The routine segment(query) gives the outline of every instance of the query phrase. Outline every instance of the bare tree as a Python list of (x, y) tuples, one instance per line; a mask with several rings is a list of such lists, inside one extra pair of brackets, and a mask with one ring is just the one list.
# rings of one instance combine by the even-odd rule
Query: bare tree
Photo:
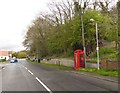
[(51, 12), (51, 14), (49, 15), (44, 15), (42, 14), (43, 17), (46, 18), (51, 21), (58, 26), (61, 24), (63, 24), (68, 21), (72, 19), (74, 10), (73, 2), (71, 0), (71, 2), (68, 0), (66, 2), (63, 0), (60, 1), (62, 2), (57, 2), (53, 1), (53, 2), (49, 4), (49, 8)]

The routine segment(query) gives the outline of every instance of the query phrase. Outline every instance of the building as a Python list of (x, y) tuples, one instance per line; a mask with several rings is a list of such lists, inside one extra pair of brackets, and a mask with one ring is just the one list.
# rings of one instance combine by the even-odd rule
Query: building
[(9, 51), (0, 51), (0, 59), (4, 59), (8, 60), (10, 56)]

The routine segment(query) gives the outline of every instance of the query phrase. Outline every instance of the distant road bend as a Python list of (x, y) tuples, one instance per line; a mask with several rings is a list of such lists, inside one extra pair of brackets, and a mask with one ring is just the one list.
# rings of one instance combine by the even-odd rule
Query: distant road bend
[[(15, 91), (18, 91), (22, 93), (41, 93), (45, 91), (47, 93), (53, 93), (56, 91), (66, 91), (67, 93), (71, 92), (73, 93), (82, 91), (91, 92), (102, 91), (110, 93), (117, 93), (118, 89), (118, 82), (113, 82), (105, 80), (92, 77), (88, 76), (90, 75), (85, 75), (81, 73), (76, 73), (72, 71), (61, 70), (59, 69), (54, 68), (41, 65), (35, 64), (30, 63), (25, 60), (21, 59), (20, 59), (18, 63), (10, 63), (4, 64), (4, 68), (0, 68), (0, 91), (4, 91), (1, 93), (18, 93)], [(5, 91), (10, 91), (8, 92), (3, 92)], [(13, 92), (10, 92), (11, 91)], [(27, 92), (28, 91), (30, 92)]]

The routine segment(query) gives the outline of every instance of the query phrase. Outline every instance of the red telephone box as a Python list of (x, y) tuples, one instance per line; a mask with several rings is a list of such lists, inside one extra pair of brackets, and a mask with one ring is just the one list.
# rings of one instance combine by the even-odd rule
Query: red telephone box
[(82, 50), (78, 50), (74, 51), (74, 69), (76, 70), (80, 68), (84, 68), (85, 67), (84, 58), (84, 51)]

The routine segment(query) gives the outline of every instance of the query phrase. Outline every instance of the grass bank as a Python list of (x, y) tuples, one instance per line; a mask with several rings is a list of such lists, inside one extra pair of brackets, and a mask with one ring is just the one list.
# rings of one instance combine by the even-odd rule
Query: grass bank
[[(82, 68), (75, 71), (80, 72), (85, 72), (96, 75), (108, 76), (115, 77), (119, 77), (120, 79), (120, 70), (115, 70), (105, 69), (101, 69), (99, 70), (95, 68)], [(73, 67), (71, 67), (60, 65), (53, 64), (43, 63), (39, 63), (28, 60), (30, 62), (33, 64), (41, 64), (41, 65), (55, 68), (66, 70), (73, 70), (74, 71)]]
[(39, 63), (45, 66), (48, 66), (61, 69), (68, 70), (74, 70), (73, 67), (64, 66), (62, 65), (51, 64), (43, 63)]
[[(115, 48), (105, 47), (101, 47), (99, 51), (100, 61), (103, 59), (109, 60), (112, 61), (118, 61), (118, 50)], [(88, 56), (86, 60), (89, 62), (97, 62), (97, 52), (92, 53), (90, 56), (89, 54), (89, 58)]]
[(105, 76), (118, 77), (120, 78), (120, 70), (116, 70), (106, 69), (101, 69), (99, 70), (95, 68), (82, 68), (77, 71), (82, 72), (88, 72), (92, 74), (100, 75)]

